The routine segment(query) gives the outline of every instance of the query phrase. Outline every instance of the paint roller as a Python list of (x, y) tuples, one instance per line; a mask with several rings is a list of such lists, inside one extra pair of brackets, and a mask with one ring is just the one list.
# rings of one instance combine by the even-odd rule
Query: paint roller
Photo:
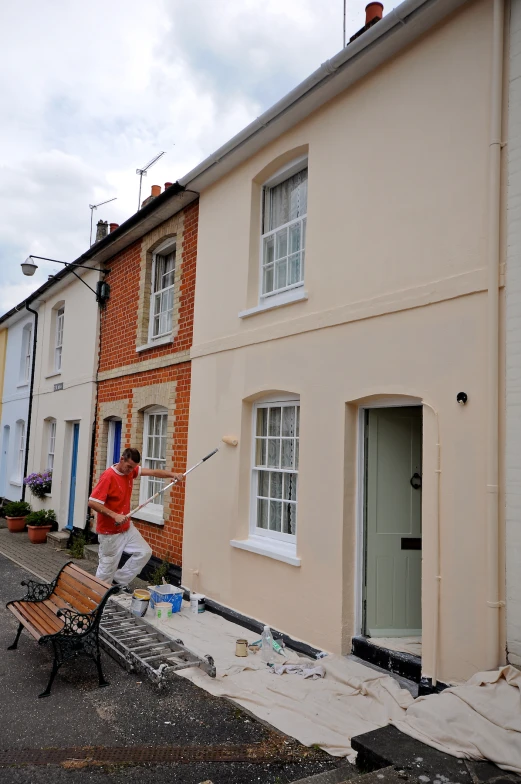
[[(155, 498), (163, 493), (179, 481), (175, 478), (173, 481), (153, 495), (129, 513), (125, 519), (133, 516), (140, 510), (151, 502)], [(182, 477), (185, 477), (199, 466), (210, 458), (220, 450), (216, 448), (200, 460), (185, 472)], [(120, 525), (117, 522), (116, 525)]]

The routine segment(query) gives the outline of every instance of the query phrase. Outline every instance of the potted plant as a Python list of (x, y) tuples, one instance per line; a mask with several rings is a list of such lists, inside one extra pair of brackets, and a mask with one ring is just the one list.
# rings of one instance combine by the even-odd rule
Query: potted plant
[(47, 535), (56, 522), (56, 515), (54, 510), (39, 510), (41, 511), (32, 512), (27, 516), (26, 521), (28, 532), (28, 536), (30, 541), (35, 544), (46, 543)]
[(32, 494), (36, 497), (42, 499), (51, 492), (52, 482), (52, 473), (51, 469), (46, 471), (33, 473), (27, 476), (23, 481), (25, 485), (29, 487)]
[(26, 518), (31, 511), (31, 507), (30, 504), (24, 501), (17, 501), (15, 502), (9, 502), (5, 505), (4, 510), (5, 517), (7, 521), (8, 529), (12, 533), (24, 531), (26, 523)]

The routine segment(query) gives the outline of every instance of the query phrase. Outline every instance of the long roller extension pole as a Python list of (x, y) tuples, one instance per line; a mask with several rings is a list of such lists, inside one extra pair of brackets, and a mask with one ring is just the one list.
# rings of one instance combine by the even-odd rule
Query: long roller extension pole
[[(172, 482), (156, 493), (129, 513), (126, 517), (131, 517), (144, 507), (149, 504), (152, 500), (158, 496), (163, 493), (172, 486), (179, 481), (175, 478)], [(218, 452), (218, 447), (208, 454), (195, 464), (182, 475), (185, 477), (199, 466), (206, 461), (211, 457)]]

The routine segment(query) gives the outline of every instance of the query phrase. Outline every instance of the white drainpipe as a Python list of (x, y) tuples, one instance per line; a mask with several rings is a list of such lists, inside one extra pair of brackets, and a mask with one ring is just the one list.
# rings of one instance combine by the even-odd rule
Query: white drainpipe
[(504, 39), (504, 0), (494, 0), (493, 13), (492, 64), (489, 163), (488, 248), (488, 289), (487, 302), (488, 314), (487, 337), (487, 405), (487, 488), (487, 600), (488, 612), (487, 635), (488, 646), (487, 667), (494, 670), (499, 664), (500, 656), (499, 633), (499, 611), (503, 604), (499, 597), (499, 502), (498, 495), (499, 473), (499, 274), (500, 252), (500, 180), (501, 152)]

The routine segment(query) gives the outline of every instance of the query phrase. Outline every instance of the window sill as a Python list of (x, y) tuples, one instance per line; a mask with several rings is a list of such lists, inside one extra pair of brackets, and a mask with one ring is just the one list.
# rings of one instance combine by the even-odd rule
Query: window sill
[(252, 536), (245, 540), (231, 540), (230, 545), (235, 548), (245, 550), (281, 561), (294, 566), (300, 567), (301, 563), (301, 559), (296, 556), (296, 545), (290, 544), (285, 542), (270, 540), (266, 537)]
[(56, 371), (52, 373), (45, 376), (45, 379), (48, 379), (56, 377), (61, 375), (61, 369), (60, 371)]
[(136, 354), (147, 350), (152, 349), (158, 346), (162, 346), (167, 345), (173, 343), (175, 334), (172, 334), (167, 336), (156, 339), (151, 341), (146, 344), (136, 347)]
[(163, 517), (149, 512), (144, 510), (141, 510), (132, 515), (132, 519), (134, 519), (153, 524), (163, 527), (164, 523)]
[(15, 479), (10, 479), (9, 482), (10, 485), (18, 487), (22, 487), (22, 482)]
[(25, 388), (29, 386), (29, 383), (30, 382), (26, 381), (25, 382), (17, 384), (17, 387), (18, 389)]
[(239, 312), (238, 317), (244, 319), (262, 312), (271, 310), (291, 304), (295, 302), (304, 301), (308, 299), (308, 295), (307, 291), (301, 288), (291, 290), (285, 294), (273, 298), (269, 297), (265, 298), (263, 302), (253, 308)]

